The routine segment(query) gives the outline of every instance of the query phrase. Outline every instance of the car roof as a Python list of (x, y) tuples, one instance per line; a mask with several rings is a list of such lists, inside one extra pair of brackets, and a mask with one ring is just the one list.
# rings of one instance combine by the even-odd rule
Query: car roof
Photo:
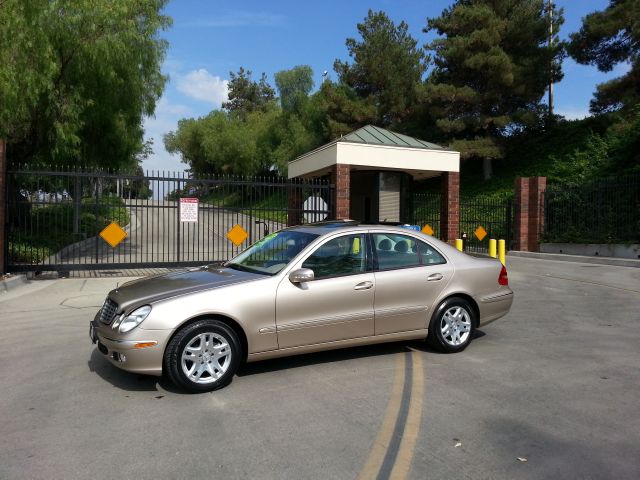
[(322, 236), (332, 233), (341, 232), (352, 232), (376, 230), (377, 231), (389, 231), (390, 233), (411, 234), (437, 244), (445, 248), (449, 247), (457, 252), (457, 250), (446, 243), (441, 241), (434, 237), (412, 229), (408, 229), (402, 224), (362, 224), (356, 221), (350, 220), (338, 220), (336, 221), (328, 221), (305, 224), (287, 228), (287, 230), (304, 232)]

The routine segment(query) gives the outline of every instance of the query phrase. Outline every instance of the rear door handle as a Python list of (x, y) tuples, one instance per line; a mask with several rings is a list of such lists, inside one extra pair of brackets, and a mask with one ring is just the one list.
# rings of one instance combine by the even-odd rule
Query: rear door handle
[(438, 281), (443, 279), (443, 275), (439, 273), (436, 273), (432, 274), (427, 277), (427, 281)]
[(354, 290), (364, 290), (369, 289), (373, 287), (373, 282), (369, 281), (364, 281), (366, 282), (362, 282), (354, 286)]

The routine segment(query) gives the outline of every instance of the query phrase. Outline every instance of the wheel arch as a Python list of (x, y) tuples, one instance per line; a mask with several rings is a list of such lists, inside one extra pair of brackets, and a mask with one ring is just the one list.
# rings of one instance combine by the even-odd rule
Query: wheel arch
[(241, 325), (234, 319), (228, 316), (219, 314), (207, 313), (209, 314), (201, 314), (190, 318), (180, 324), (171, 335), (166, 344), (164, 353), (166, 354), (166, 349), (175, 335), (186, 326), (201, 320), (205, 320), (212, 319), (221, 321), (230, 327), (238, 337), (242, 350), (241, 358), (242, 362), (246, 361), (248, 354), (248, 340), (245, 332)]
[(472, 296), (466, 293), (461, 292), (449, 293), (446, 297), (445, 297), (440, 300), (437, 307), (433, 312), (432, 317), (437, 314), (441, 307), (444, 302), (453, 298), (460, 298), (466, 301), (470, 304), (474, 311), (475, 316), (474, 324), (474, 328), (478, 328), (480, 323), (480, 310), (478, 304)]

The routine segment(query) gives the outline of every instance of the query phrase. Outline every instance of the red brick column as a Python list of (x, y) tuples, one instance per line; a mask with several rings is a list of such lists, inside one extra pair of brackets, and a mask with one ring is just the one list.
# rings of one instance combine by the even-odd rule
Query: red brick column
[(301, 224), (302, 218), (302, 192), (301, 187), (296, 184), (294, 178), (288, 187), (288, 199), (287, 222), (287, 226), (293, 226)]
[(6, 183), (7, 179), (6, 172), (7, 168), (6, 163), (6, 141), (0, 138), (0, 274), (6, 273), (6, 263), (5, 252), (7, 248), (5, 241), (7, 232), (6, 230), (7, 226), (6, 211), (7, 207), (5, 203), (7, 196), (6, 192), (8, 187)]
[(459, 176), (459, 172), (443, 172), (441, 180), (441, 200), (440, 223), (440, 236), (443, 241), (454, 244), (456, 239), (459, 238), (460, 205), (459, 194), (460, 185)]
[(515, 249), (522, 251), (539, 251), (540, 236), (544, 219), (543, 196), (546, 186), (546, 177), (517, 177), (515, 181)]
[(331, 181), (334, 185), (334, 191), (333, 206), (335, 213), (335, 219), (350, 219), (350, 165), (337, 164), (332, 168), (331, 177)]

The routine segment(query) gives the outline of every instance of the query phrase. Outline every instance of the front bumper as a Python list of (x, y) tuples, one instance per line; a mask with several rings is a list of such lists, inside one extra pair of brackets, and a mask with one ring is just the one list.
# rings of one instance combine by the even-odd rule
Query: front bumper
[(118, 338), (110, 326), (102, 324), (97, 318), (90, 322), (89, 333), (92, 343), (97, 343), (97, 348), (110, 363), (123, 370), (130, 372), (158, 376), (162, 375), (163, 356), (166, 345), (173, 332), (172, 330), (145, 330), (137, 328), (128, 333), (126, 338)]

